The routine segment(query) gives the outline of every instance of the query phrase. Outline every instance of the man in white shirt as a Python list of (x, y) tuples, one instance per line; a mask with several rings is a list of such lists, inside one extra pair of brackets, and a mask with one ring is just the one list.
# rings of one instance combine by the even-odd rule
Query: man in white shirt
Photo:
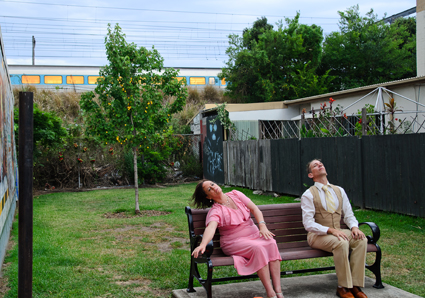
[[(304, 228), (308, 231), (307, 241), (311, 247), (324, 250), (333, 253), (336, 273), (338, 280), (338, 285), (336, 295), (342, 298), (367, 298), (366, 294), (361, 291), (360, 287), (364, 287), (365, 267), (367, 247), (367, 239), (362, 231), (359, 230), (357, 221), (354, 215), (348, 198), (343, 188), (331, 185), (328, 181), (326, 170), (323, 164), (320, 160), (315, 159), (308, 163), (307, 167), (308, 177), (314, 180), (315, 184), (303, 193), (301, 200), (301, 204)], [(340, 228), (341, 213), (344, 213), (344, 221), (350, 230)], [(349, 257), (349, 251), (351, 251), (350, 260)]]

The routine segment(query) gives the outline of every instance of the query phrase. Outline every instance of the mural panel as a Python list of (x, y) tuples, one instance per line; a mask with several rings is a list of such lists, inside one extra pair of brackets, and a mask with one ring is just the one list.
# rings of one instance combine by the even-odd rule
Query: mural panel
[(207, 131), (203, 146), (203, 160), (204, 178), (215, 182), (219, 184), (224, 184), (224, 176), (223, 153), (223, 130), (219, 120), (216, 117), (218, 116), (211, 116), (204, 118), (206, 126)]
[(0, 201), (0, 265), (3, 261), (4, 257), (14, 213), (16, 206), (16, 201), (18, 197), (17, 189), (18, 181), (18, 174), (14, 131), (14, 115), (13, 111), (14, 105), (14, 99), (8, 74), (2, 37), (0, 31), (0, 58), (1, 62), (0, 75)]

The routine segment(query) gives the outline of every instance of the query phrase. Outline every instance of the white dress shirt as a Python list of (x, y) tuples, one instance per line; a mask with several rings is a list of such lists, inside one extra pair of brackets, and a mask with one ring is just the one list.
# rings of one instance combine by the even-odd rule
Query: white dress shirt
[[(301, 198), (301, 204), (303, 220), (303, 224), (305, 228), (308, 232), (312, 232), (321, 235), (326, 235), (329, 228), (320, 224), (316, 223), (314, 218), (315, 214), (315, 207), (313, 201), (313, 196), (309, 189), (305, 191)], [(342, 197), (342, 210), (344, 214), (344, 221), (350, 229), (354, 227), (358, 227), (358, 222), (355, 217), (353, 212), (348, 198), (343, 188), (336, 186), (340, 189)], [(322, 205), (325, 210), (327, 210), (325, 194), (324, 190), (322, 189), (323, 183), (315, 182), (314, 186), (317, 187)], [(332, 196), (334, 200), (336, 209), (338, 209), (339, 203), (337, 196), (332, 188), (328, 185), (328, 189)]]

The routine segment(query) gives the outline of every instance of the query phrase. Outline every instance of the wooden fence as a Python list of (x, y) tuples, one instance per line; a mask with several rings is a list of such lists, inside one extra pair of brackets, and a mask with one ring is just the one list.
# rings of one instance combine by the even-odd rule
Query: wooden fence
[(365, 136), (361, 138), (353, 137), (291, 139), (271, 140), (229, 141), (223, 142), (223, 160), (225, 184), (281, 193), (299, 196), (312, 184), (312, 180), (308, 178), (305, 169), (306, 162), (319, 157), (326, 166), (329, 181), (344, 188), (353, 204), (360, 207), (425, 217), (425, 134), (411, 134), (406, 135)]

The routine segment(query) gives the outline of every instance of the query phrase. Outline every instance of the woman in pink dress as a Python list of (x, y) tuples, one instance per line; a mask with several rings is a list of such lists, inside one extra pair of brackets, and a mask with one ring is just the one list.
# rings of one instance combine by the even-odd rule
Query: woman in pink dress
[[(220, 234), (220, 245), (224, 253), (233, 257), (234, 261), (234, 266), (240, 275), (248, 275), (257, 272), (269, 298), (283, 298), (280, 281), (280, 265), (281, 257), (276, 242), (273, 238), (275, 235), (268, 230), (261, 211), (252, 201), (241, 192), (234, 190), (224, 194), (221, 189), (216, 183), (206, 180), (200, 182), (197, 186), (192, 198), (194, 204), (196, 208), (206, 208), (211, 207), (206, 219), (206, 228), (200, 245), (193, 251), (192, 255), (196, 258), (200, 254), (204, 253), (207, 245), (212, 239), (218, 227)], [(251, 212), (259, 224), (259, 230), (250, 217), (250, 216)], [(269, 281), (271, 276), (273, 284)]]

